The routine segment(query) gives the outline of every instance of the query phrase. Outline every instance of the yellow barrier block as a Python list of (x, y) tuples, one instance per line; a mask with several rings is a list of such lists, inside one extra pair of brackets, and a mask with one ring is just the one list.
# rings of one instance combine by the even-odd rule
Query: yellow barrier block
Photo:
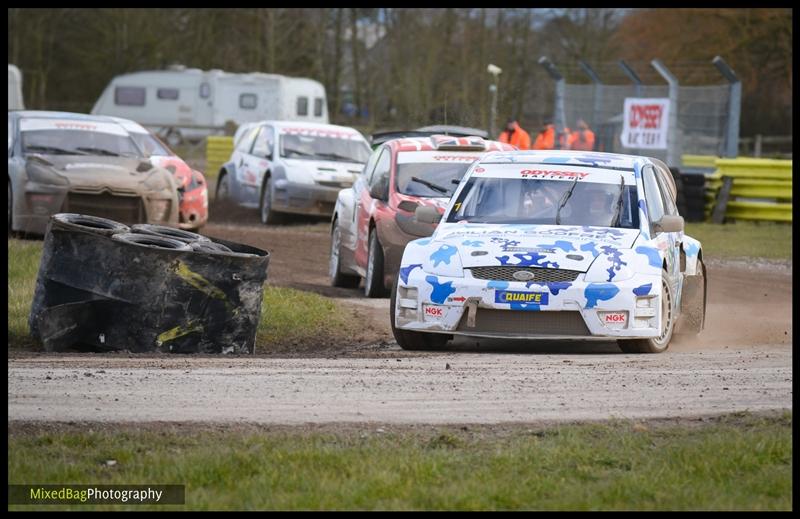
[(792, 160), (744, 158), (738, 158), (736, 159), (717, 159), (715, 162), (717, 168), (717, 172), (724, 176), (765, 179), (786, 180), (791, 180), (792, 176)]
[(233, 138), (230, 136), (208, 136), (206, 143), (206, 170), (214, 175), (216, 175), (223, 164), (229, 160), (233, 150)]
[(738, 178), (734, 180), (731, 192), (732, 196), (748, 198), (768, 198), (792, 200), (792, 182), (779, 180), (762, 180), (743, 178)]
[(715, 161), (718, 157), (717, 156), (699, 155), (682, 155), (682, 165), (685, 167), (696, 167), (715, 168)]
[(768, 203), (741, 201), (729, 201), (726, 207), (726, 218), (730, 218), (744, 220), (758, 220), (773, 221), (792, 222), (792, 204), (788, 203)]

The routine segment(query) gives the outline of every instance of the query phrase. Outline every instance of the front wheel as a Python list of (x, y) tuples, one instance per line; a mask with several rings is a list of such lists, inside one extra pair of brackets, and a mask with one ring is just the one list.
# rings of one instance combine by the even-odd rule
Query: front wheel
[(662, 284), (661, 309), (661, 334), (658, 338), (618, 340), (618, 344), (621, 350), (626, 353), (663, 353), (668, 347), (673, 334), (674, 322), (673, 295), (666, 272), (662, 270)]
[(331, 237), (331, 247), (329, 265), (329, 274), (332, 286), (336, 287), (351, 288), (357, 288), (361, 278), (357, 276), (346, 274), (341, 271), (341, 230), (339, 227), (338, 218), (333, 221), (333, 229)]
[(260, 206), (260, 219), (263, 224), (275, 224), (282, 223), (283, 219), (283, 215), (282, 214), (272, 210), (271, 181), (271, 177), (266, 177), (263, 185)]
[(385, 296), (384, 275), (384, 262), (383, 251), (379, 243), (376, 229), (372, 229), (369, 238), (368, 253), (365, 282), (364, 283), (364, 291), (366, 296), (370, 298), (376, 298)]
[(392, 289), (390, 299), (390, 321), (393, 334), (399, 346), (405, 350), (437, 350), (443, 348), (452, 335), (423, 332), (410, 331), (396, 328), (395, 323), (395, 315), (398, 286), (398, 280), (395, 280)]
[(227, 201), (230, 197), (230, 182), (228, 174), (223, 174), (220, 178), (217, 185), (216, 195), (215, 197), (217, 201)]

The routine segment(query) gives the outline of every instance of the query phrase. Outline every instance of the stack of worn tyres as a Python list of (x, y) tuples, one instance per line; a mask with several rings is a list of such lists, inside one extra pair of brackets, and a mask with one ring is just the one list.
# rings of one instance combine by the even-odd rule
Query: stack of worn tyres
[(676, 202), (679, 213), (683, 216), (685, 221), (692, 222), (700, 222), (705, 220), (705, 171), (699, 168), (697, 169), (671, 169), (676, 184), (677, 194), (677, 198)]
[(210, 353), (253, 353), (270, 253), (257, 248), (168, 227), (145, 224), (129, 226), (112, 220), (86, 215), (61, 213), (53, 216), (48, 224), (29, 322), (31, 333), (49, 351), (72, 349), (95, 351), (127, 350), (133, 352)]

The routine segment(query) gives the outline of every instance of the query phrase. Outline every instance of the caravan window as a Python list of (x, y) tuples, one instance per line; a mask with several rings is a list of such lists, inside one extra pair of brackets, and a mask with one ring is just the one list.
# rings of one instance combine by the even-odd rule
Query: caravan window
[(297, 116), (308, 116), (308, 97), (297, 97)]
[(323, 104), (324, 100), (325, 99), (317, 97), (319, 98), (315, 98), (314, 111), (314, 115), (315, 117), (319, 117), (323, 116)]
[(179, 96), (179, 90), (172, 88), (158, 88), (157, 91), (157, 98), (167, 100), (177, 100)]
[(115, 105), (132, 106), (145, 106), (145, 97), (146, 91), (144, 87), (115, 87)]
[(200, 89), (199, 94), (201, 98), (205, 99), (209, 97), (210, 97), (210, 87), (209, 83), (205, 82), (204, 82), (200, 84)]
[(256, 94), (248, 93), (244, 93), (239, 96), (239, 106), (243, 109), (247, 109), (251, 110), (256, 108), (257, 104), (257, 98)]

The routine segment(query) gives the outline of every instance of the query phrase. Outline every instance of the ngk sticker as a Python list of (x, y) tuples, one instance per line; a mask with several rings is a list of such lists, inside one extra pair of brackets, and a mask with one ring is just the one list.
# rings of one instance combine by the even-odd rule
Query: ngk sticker
[(627, 327), (628, 311), (620, 311), (618, 312), (600, 312), (597, 314), (604, 326), (614, 329), (621, 329)]
[(438, 305), (429, 305), (425, 304), (423, 307), (424, 320), (441, 320), (444, 316), (444, 311), (445, 307)]

